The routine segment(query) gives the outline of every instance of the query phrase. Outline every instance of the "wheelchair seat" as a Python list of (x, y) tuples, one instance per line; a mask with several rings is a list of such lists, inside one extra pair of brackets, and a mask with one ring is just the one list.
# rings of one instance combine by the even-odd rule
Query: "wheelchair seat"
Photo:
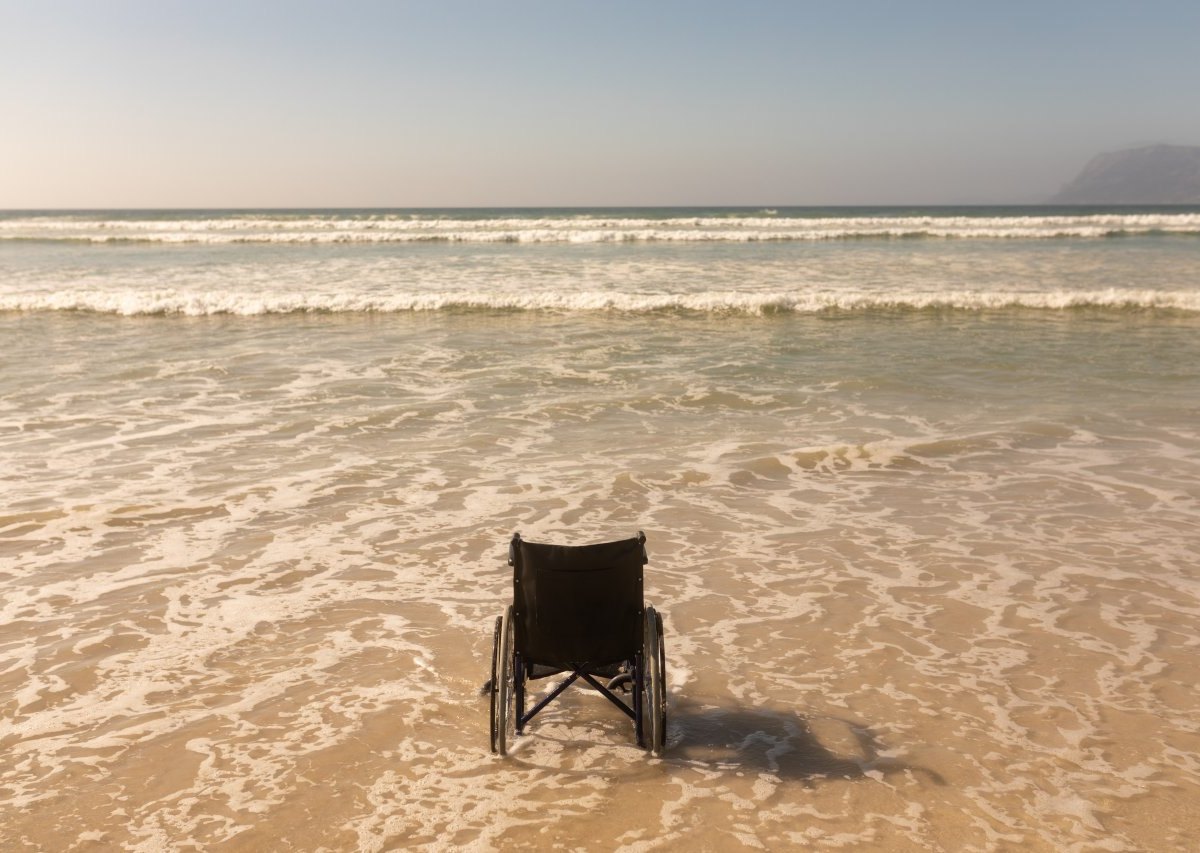
[[(513, 602), (494, 623), (491, 679), (485, 691), (490, 695), (491, 751), (505, 756), (513, 739), (522, 734), (525, 726), (572, 684), (581, 680), (602, 694), (633, 720), (636, 743), (660, 757), (666, 738), (666, 678), (662, 618), (643, 598), (643, 570), (648, 561), (643, 532), (633, 538), (590, 545), (562, 545), (528, 542), (515, 533), (509, 545), (509, 564), (513, 569)], [(569, 675), (526, 713), (526, 683), (565, 672)], [(618, 693), (627, 687), (632, 691), (628, 702)]]

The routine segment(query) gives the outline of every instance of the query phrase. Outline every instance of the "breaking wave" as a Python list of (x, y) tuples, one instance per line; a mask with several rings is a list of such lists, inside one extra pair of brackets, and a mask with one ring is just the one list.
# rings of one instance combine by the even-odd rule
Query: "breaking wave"
[(74, 214), (10, 215), (0, 219), (0, 241), (36, 241), (102, 243), (214, 244), (493, 243), (776, 242), (928, 238), (957, 239), (1022, 239), (1101, 238), (1129, 235), (1200, 235), (1200, 212), (983, 216), (935, 215), (789, 216), (765, 212), (744, 216), (683, 216), (665, 217), (582, 215), (467, 217), (406, 214), (230, 214), (182, 218), (165, 215), (88, 215)]
[(986, 311), (1010, 309), (1057, 311), (1079, 309), (1200, 313), (1200, 293), (1180, 291), (1119, 290), (1036, 292), (916, 292), (887, 294), (860, 292), (769, 293), (721, 292), (671, 293), (555, 292), (547, 291), (491, 292), (451, 291), (431, 293), (402, 292), (389, 294), (341, 292), (308, 293), (218, 292), (163, 289), (159, 290), (79, 290), (31, 294), (0, 294), (0, 311), (15, 312), (70, 311), (120, 315), (253, 315), (306, 313), (390, 313), (447, 311), (546, 312), (683, 313), (758, 315), (888, 311)]

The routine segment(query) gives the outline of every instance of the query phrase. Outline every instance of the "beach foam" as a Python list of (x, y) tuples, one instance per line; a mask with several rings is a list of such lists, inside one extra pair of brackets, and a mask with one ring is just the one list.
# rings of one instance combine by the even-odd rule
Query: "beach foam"
[(0, 240), (73, 241), (91, 243), (145, 242), (169, 244), (304, 243), (556, 243), (817, 241), (859, 239), (935, 238), (944, 239), (1089, 239), (1141, 234), (1200, 235), (1200, 213), (1144, 213), (1057, 215), (981, 215), (741, 216), (729, 215), (650, 218), (584, 215), (482, 217), (374, 213), (352, 216), (278, 212), (253, 215), (239, 214), (192, 218), (126, 215), (115, 218), (83, 214), (10, 215), (0, 218)]
[(1126, 290), (1109, 289), (1101, 291), (1015, 292), (896, 292), (885, 294), (866, 292), (765, 293), (709, 292), (678, 294), (616, 294), (604, 291), (570, 293), (529, 291), (508, 293), (459, 291), (376, 294), (336, 293), (205, 292), (172, 290), (62, 291), (50, 294), (0, 294), (0, 311), (81, 311), (128, 316), (177, 314), (189, 316), (312, 313), (381, 313), (459, 311), (523, 311), (657, 313), (672, 312), (760, 315), (847, 312), (948, 310), (972, 312), (1012, 309), (1047, 311), (1094, 309), (1125, 311), (1168, 310), (1200, 313), (1200, 294), (1191, 291)]

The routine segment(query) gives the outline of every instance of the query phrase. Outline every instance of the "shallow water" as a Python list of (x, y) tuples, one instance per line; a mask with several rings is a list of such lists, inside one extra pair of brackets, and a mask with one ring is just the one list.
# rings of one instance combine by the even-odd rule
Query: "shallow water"
[[(1200, 508), (1200, 317), (1187, 311), (1129, 307), (876, 308), (774, 313), (686, 310), (485, 310), (138, 316), (45, 308), (0, 314), (0, 847), (7, 849), (486, 849), (524, 846), (650, 849), (1185, 850), (1200, 831), (1197, 528)], [(623, 537), (644, 528), (650, 543), (646, 598), (665, 613), (672, 726), (665, 758), (654, 761), (633, 744), (632, 725), (598, 696), (574, 689), (534, 721), (506, 760), (488, 754), (485, 698), (492, 623), (508, 597), (507, 537), (578, 543)], [(1187, 254), (1177, 245), (1156, 260), (1180, 288), (1187, 278)], [(942, 271), (963, 246), (903, 247)], [(30, 254), (85, 250), (20, 246), (8, 263), (30, 270)], [(198, 275), (194, 262), (154, 255), (150, 264)], [(1043, 245), (1015, 251), (1014, 267), (1033, 268)]]

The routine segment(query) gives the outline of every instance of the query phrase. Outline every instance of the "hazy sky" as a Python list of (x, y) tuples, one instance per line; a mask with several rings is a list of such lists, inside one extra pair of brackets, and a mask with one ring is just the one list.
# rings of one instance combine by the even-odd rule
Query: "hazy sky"
[(968, 203), (1038, 201), (1053, 193), (1095, 153), (1149, 143), (1200, 144), (1200, 2), (1053, 2), (921, 2), (566, 0), (416, 0), (311, 2), (262, 0), (0, 0), (0, 208), (67, 207), (421, 206), (530, 205)]

